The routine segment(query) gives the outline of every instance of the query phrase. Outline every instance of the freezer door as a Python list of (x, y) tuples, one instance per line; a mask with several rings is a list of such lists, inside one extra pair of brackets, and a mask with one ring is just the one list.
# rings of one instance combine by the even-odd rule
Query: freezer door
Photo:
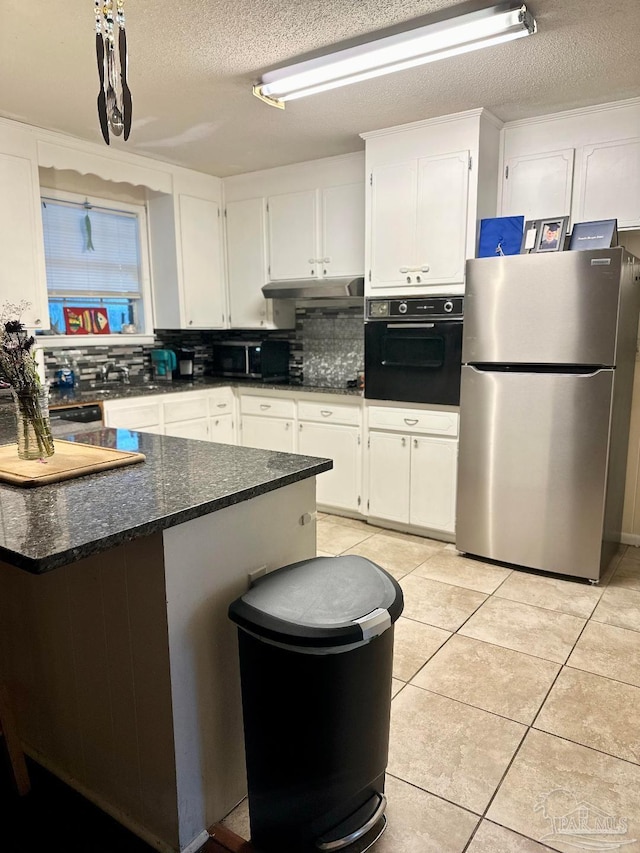
[(463, 363), (510, 363), (614, 365), (623, 248), (616, 249), (564, 252), (475, 259), (467, 262), (463, 348)]
[(593, 579), (599, 577), (603, 530), (613, 371), (604, 369), (590, 375), (480, 371), (473, 367), (463, 366), (462, 377), (456, 535), (456, 548), (462, 552), (541, 570)]

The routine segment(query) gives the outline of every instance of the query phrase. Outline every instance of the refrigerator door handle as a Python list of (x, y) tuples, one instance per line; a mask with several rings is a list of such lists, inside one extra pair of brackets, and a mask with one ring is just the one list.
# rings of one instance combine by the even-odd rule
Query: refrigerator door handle
[[(563, 370), (561, 366), (550, 365), (543, 370), (537, 369), (537, 367), (532, 365), (506, 365), (502, 366), (492, 365), (481, 365), (467, 364), (466, 366), (476, 373), (480, 374), (495, 373), (515, 375), (544, 374), (556, 376), (570, 376), (579, 378), (583, 377), (587, 378), (595, 376), (601, 373), (610, 371), (613, 367), (593, 366), (584, 369), (577, 367), (573, 370)], [(518, 371), (517, 367), (523, 368)]]

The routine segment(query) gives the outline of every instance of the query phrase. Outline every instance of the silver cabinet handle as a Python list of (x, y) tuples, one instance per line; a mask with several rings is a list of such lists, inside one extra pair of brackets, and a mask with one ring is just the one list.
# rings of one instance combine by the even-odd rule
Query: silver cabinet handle
[(404, 266), (399, 268), (399, 272), (403, 274), (409, 273), (410, 269), (408, 266)]
[(414, 448), (418, 448), (418, 440), (414, 438), (413, 440), (413, 444)]
[(291, 426), (290, 422), (286, 422), (285, 425), (285, 431), (289, 430), (290, 426)]
[(421, 282), (421, 276), (419, 275), (417, 276), (416, 277), (416, 282), (419, 283)]
[(404, 418), (404, 422), (408, 425), (412, 426), (417, 424), (418, 423), (418, 419), (416, 419)]
[(299, 431), (302, 431), (303, 428), (303, 424), (299, 424)]
[(406, 447), (406, 437), (402, 437), (401, 441), (401, 445), (402, 447)]
[(420, 271), (426, 273), (430, 271), (430, 269), (429, 265), (422, 265), (424, 266), (420, 267)]
[(321, 412), (320, 412), (323, 417), (328, 417), (332, 415), (334, 413), (330, 410), (321, 410)]
[(225, 403), (219, 403), (218, 402), (217, 407), (222, 409), (227, 407), (227, 404)]
[(411, 276), (407, 275), (406, 280), (409, 285), (411, 282)]
[(214, 423), (216, 427), (217, 426), (219, 425), (219, 419), (216, 419)]
[(260, 409), (262, 410), (266, 410), (271, 408), (271, 404), (260, 404)]

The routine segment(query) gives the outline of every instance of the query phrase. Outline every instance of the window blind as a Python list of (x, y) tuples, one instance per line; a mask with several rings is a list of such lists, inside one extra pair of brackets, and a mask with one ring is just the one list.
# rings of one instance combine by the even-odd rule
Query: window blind
[(116, 297), (141, 298), (138, 217), (133, 213), (94, 207), (87, 208), (82, 204), (42, 198), (42, 212), (48, 294), (53, 297)]

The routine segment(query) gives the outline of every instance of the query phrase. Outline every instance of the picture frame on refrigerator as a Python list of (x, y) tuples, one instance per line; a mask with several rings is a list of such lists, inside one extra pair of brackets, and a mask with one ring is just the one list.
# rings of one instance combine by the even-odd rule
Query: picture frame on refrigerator
[(604, 220), (575, 223), (572, 230), (569, 245), (569, 251), (609, 248), (618, 246), (617, 222), (616, 218), (611, 220)]
[(563, 251), (569, 216), (563, 217), (556, 217), (540, 220), (540, 225), (536, 245), (534, 251), (537, 253), (541, 253)]

